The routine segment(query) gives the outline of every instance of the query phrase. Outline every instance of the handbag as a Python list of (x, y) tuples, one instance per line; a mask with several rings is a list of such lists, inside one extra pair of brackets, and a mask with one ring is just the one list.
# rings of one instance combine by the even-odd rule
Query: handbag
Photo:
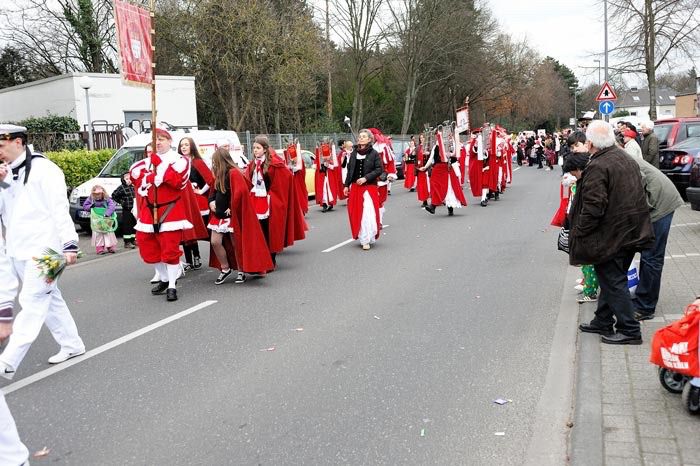
[(557, 249), (564, 252), (568, 254), (569, 252), (569, 230), (563, 227), (560, 230), (557, 242)]
[(116, 231), (117, 227), (117, 216), (115, 212), (109, 217), (104, 216), (107, 209), (103, 207), (93, 207), (91, 210), (90, 220), (91, 226), (91, 230), (101, 233), (111, 233)]

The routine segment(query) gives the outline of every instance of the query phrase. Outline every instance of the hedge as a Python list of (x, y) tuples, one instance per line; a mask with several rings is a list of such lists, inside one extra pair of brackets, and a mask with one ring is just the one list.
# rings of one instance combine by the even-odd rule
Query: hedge
[(71, 151), (66, 150), (55, 152), (46, 152), (45, 155), (60, 167), (64, 173), (67, 186), (69, 191), (86, 181), (96, 176), (116, 151), (112, 149), (108, 149), (93, 151), (82, 149)]

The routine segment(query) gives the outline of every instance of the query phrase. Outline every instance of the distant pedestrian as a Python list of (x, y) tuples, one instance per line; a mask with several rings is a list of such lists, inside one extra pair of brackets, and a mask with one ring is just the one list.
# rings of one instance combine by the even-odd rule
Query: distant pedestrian
[(642, 340), (639, 323), (634, 318), (634, 311), (627, 284), (627, 272), (635, 253), (653, 246), (654, 242), (652, 226), (638, 165), (623, 151), (615, 146), (615, 136), (609, 124), (602, 121), (592, 121), (586, 132), (588, 152), (592, 155), (577, 190), (570, 216), (571, 228), (569, 237), (570, 261), (571, 265), (593, 264), (601, 287), (595, 316), (591, 322), (579, 325), (580, 331), (601, 334), (603, 343), (616, 344), (641, 344)]
[(642, 159), (642, 151), (639, 145), (636, 140), (637, 134), (636, 132), (630, 129), (625, 129), (623, 132), (624, 149), (627, 153), (633, 157), (637, 158)]
[(83, 210), (90, 213), (92, 234), (92, 245), (96, 248), (96, 253), (100, 255), (110, 253), (115, 253), (117, 242), (115, 233), (116, 227), (116, 218), (112, 218), (116, 208), (115, 202), (107, 194), (104, 188), (98, 184), (92, 187), (90, 195), (86, 199), (83, 204)]
[(659, 168), (659, 142), (658, 138), (654, 132), (654, 123), (651, 121), (645, 121), (640, 124), (643, 137), (641, 148), (642, 150), (642, 155), (645, 161), (657, 168)]
[(641, 251), (641, 258), (639, 270), (639, 282), (632, 302), (636, 309), (635, 318), (639, 320), (646, 320), (654, 317), (656, 306), (658, 302), (667, 241), (674, 213), (684, 202), (673, 183), (666, 175), (646, 161), (635, 157), (635, 161), (639, 166), (650, 212), (651, 219), (655, 240), (652, 248)]
[(124, 242), (125, 249), (133, 249), (136, 247), (135, 242), (135, 231), (136, 219), (133, 212), (134, 208), (135, 191), (128, 171), (122, 177), (121, 184), (112, 194), (112, 199), (122, 207), (122, 219), (120, 225)]

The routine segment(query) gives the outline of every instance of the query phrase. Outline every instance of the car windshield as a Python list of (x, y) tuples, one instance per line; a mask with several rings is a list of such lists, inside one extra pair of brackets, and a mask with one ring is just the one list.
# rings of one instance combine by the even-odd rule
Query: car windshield
[(142, 159), (144, 155), (144, 148), (131, 147), (129, 148), (120, 148), (101, 171), (98, 176), (104, 178), (121, 178), (124, 173), (128, 171), (132, 164), (137, 161)]
[(668, 124), (654, 125), (654, 131), (659, 141), (660, 145), (665, 146), (668, 144), (668, 140), (669, 134), (673, 126), (673, 122)]
[(672, 149), (692, 149), (700, 147), (700, 137), (691, 137), (673, 146), (672, 145)]

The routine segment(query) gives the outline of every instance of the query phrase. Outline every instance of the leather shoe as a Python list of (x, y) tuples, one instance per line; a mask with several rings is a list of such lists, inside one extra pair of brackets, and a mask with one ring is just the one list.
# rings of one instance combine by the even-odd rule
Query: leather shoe
[(641, 335), (634, 336), (626, 335), (621, 333), (617, 333), (610, 336), (601, 335), (601, 342), (606, 344), (627, 345), (642, 345), (642, 339)]
[(614, 330), (611, 328), (602, 328), (594, 325), (588, 324), (579, 324), (579, 330), (586, 333), (594, 333), (599, 334), (605, 336), (611, 336), (615, 334)]
[(452, 207), (448, 207), (448, 216), (454, 216), (454, 211)]
[(166, 281), (167, 282), (160, 281), (151, 289), (151, 293), (154, 295), (158, 295), (163, 294), (168, 288), (168, 284), (170, 284)]
[(650, 314), (641, 312), (637, 311), (639, 312), (635, 312), (634, 316), (635, 320), (639, 321), (643, 321), (653, 319), (654, 317), (654, 313)]
[(175, 288), (167, 288), (166, 295), (166, 300), (169, 301), (175, 301), (178, 299), (177, 294), (177, 292)]
[(435, 214), (435, 206), (431, 205), (427, 205), (429, 206), (425, 206), (424, 208), (427, 212), (431, 214)]

